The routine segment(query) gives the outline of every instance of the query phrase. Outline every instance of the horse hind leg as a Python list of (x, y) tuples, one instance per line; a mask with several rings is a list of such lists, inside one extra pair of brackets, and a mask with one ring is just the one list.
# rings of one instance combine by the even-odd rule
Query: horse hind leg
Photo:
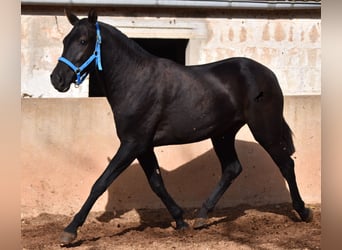
[(295, 151), (292, 139), (292, 133), (284, 118), (280, 118), (281, 122), (276, 124), (277, 119), (272, 119), (272, 124), (266, 124), (267, 119), (260, 119), (262, 124), (254, 123), (248, 123), (248, 127), (249, 126), (255, 138), (264, 148), (269, 154), (273, 160), (279, 168), (282, 175), (286, 180), (288, 184), (294, 210), (298, 213), (302, 221), (309, 222), (312, 220), (313, 216), (311, 209), (305, 207), (305, 204), (302, 199), (300, 195), (296, 179), (294, 168), (294, 162), (291, 156)]
[(302, 221), (309, 222), (312, 220), (313, 216), (312, 211), (308, 208), (306, 208), (304, 202), (301, 197), (299, 191), (296, 179), (294, 168), (294, 162), (292, 158), (286, 153), (286, 146), (285, 148), (281, 142), (277, 145), (272, 145), (266, 149), (269, 153), (274, 161), (278, 166), (283, 176), (286, 180), (288, 184), (292, 201), (293, 207), (299, 215)]
[(241, 165), (239, 161), (236, 153), (234, 144), (235, 138), (235, 134), (231, 135), (217, 138), (212, 138), (212, 142), (216, 153), (219, 159), (221, 164), (222, 172), (221, 178), (219, 182), (211, 194), (208, 198), (203, 204), (195, 221), (193, 226), (195, 229), (199, 229), (205, 227), (207, 223), (208, 216), (208, 212), (212, 211), (215, 206), (219, 200), (228, 188), (234, 179), (241, 173), (242, 169)]

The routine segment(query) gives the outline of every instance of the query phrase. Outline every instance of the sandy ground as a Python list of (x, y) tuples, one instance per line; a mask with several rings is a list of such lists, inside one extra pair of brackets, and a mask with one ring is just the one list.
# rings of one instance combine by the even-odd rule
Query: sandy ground
[[(311, 223), (300, 222), (290, 204), (279, 204), (256, 207), (246, 205), (230, 208), (216, 209), (211, 215), (208, 227), (200, 230), (189, 229), (184, 231), (178, 231), (174, 229), (175, 225), (166, 209), (152, 210), (136, 210), (112, 212), (91, 212), (86, 222), (80, 229), (76, 241), (68, 246), (60, 247), (58, 239), (62, 230), (70, 222), (71, 217), (63, 215), (42, 214), (37, 217), (22, 219), (22, 248), (35, 250), (42, 249), (54, 250), (59, 249), (95, 250), (114, 249), (159, 249), (264, 249), (320, 249), (321, 225), (321, 208), (319, 204), (309, 205), (314, 213), (314, 219)], [(196, 209), (187, 209), (185, 213), (186, 220), (191, 226), (196, 213)]]

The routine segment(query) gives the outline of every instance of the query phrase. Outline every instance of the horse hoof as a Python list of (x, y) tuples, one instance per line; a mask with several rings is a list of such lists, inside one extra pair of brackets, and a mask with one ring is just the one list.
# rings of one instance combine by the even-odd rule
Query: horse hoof
[(207, 219), (205, 218), (197, 218), (194, 223), (193, 226), (194, 229), (201, 229), (207, 226)]
[(312, 221), (313, 219), (313, 211), (309, 208), (305, 208), (305, 212), (304, 212), (303, 216), (301, 216), (302, 221), (307, 222), (307, 223)]
[(76, 239), (77, 235), (76, 233), (72, 233), (64, 231), (63, 231), (60, 237), (60, 242), (61, 246), (67, 245), (74, 241)]

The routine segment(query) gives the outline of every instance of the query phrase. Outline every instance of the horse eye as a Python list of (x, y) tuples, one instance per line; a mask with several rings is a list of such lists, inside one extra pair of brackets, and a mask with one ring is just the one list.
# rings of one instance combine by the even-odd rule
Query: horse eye
[(86, 40), (82, 40), (84, 39), (80, 40), (80, 44), (82, 45), (86, 45), (87, 41), (86, 43)]

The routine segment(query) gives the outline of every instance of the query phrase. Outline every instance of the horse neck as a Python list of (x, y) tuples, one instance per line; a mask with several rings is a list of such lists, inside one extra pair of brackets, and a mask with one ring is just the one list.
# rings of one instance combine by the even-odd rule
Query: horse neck
[(105, 86), (107, 98), (110, 100), (113, 95), (118, 96), (122, 96), (121, 91), (126, 91), (131, 85), (135, 84), (134, 77), (139, 76), (139, 71), (145, 69), (141, 65), (145, 65), (155, 58), (144, 50), (117, 29), (107, 24), (101, 24), (102, 48), (102, 53), (101, 53), (103, 68), (103, 83)]

